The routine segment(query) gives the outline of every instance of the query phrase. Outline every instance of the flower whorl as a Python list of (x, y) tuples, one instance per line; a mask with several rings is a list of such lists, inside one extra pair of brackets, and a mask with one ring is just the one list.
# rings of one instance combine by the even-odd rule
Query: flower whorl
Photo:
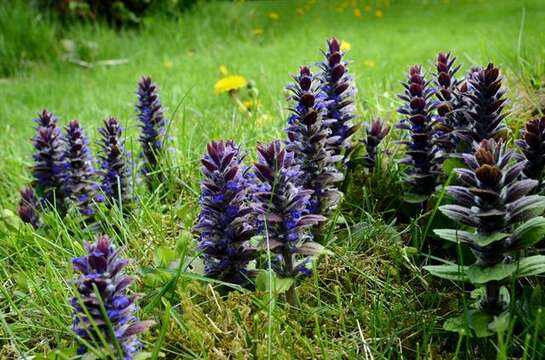
[(210, 142), (207, 147), (207, 152), (201, 161), (203, 165), (202, 170), (204, 178), (201, 184), (201, 212), (197, 223), (194, 228), (199, 234), (199, 248), (204, 254), (206, 276), (224, 281), (239, 284), (247, 283), (247, 265), (254, 256), (255, 250), (249, 246), (248, 240), (254, 235), (254, 229), (249, 220), (251, 210), (247, 203), (248, 197), (248, 182), (245, 177), (245, 170), (242, 164), (243, 156), (238, 146), (232, 141)]
[(306, 189), (312, 190), (309, 210), (315, 214), (323, 214), (329, 212), (335, 207), (342, 195), (334, 184), (343, 180), (343, 176), (337, 169), (335, 163), (341, 159), (342, 155), (334, 155), (329, 146), (335, 141), (336, 137), (329, 137), (330, 133), (328, 127), (333, 120), (323, 120), (327, 110), (324, 101), (324, 93), (320, 90), (319, 85), (308, 67), (302, 66), (299, 75), (294, 76), (295, 83), (287, 87), (293, 94), (290, 99), (295, 103), (288, 121), (287, 133), (288, 139), (286, 150), (293, 153), (294, 161), (302, 173), (298, 182)]
[[(76, 281), (78, 296), (71, 299), (71, 304), (74, 311), (74, 317), (72, 328), (76, 335), (102, 350), (105, 345), (100, 340), (98, 333), (108, 342), (107, 352), (117, 354), (118, 359), (130, 360), (142, 346), (136, 335), (147, 329), (154, 322), (148, 321), (138, 321), (135, 315), (137, 308), (136, 301), (137, 295), (127, 296), (127, 289), (134, 279), (125, 275), (123, 269), (128, 265), (128, 260), (121, 258), (119, 252), (111, 243), (107, 236), (102, 236), (93, 244), (85, 243), (86, 255), (81, 257), (74, 258), (72, 262), (75, 270), (80, 273)], [(78, 354), (84, 354), (89, 350), (83, 345), (78, 348)], [(108, 322), (113, 328), (113, 335), (109, 330)], [(120, 346), (121, 355), (116, 347), (116, 343)], [(102, 304), (105, 309), (105, 314), (101, 308)]]

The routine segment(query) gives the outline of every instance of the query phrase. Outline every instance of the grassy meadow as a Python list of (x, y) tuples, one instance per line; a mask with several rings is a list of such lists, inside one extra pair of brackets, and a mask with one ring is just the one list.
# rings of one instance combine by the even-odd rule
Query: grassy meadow
[[(92, 241), (97, 235), (54, 213), (45, 214), (45, 227), (36, 231), (20, 223), (16, 214), (20, 188), (31, 181), (33, 120), (44, 107), (58, 116), (63, 127), (73, 118), (81, 121), (94, 149), (103, 119), (115, 115), (127, 130), (127, 146), (138, 155), (138, 125), (135, 110), (137, 80), (148, 74), (160, 86), (161, 101), (171, 122), (169, 132), (171, 160), (164, 170), (168, 179), (152, 192), (138, 186), (138, 209), (128, 220), (117, 214), (104, 214), (103, 229), (132, 261), (128, 270), (139, 277), (132, 290), (143, 294), (138, 317), (155, 320), (156, 325), (144, 334), (142, 359), (509, 359), (544, 359), (544, 321), (538, 317), (521, 329), (488, 338), (475, 339), (442, 330), (444, 320), (461, 310), (463, 285), (433, 278), (420, 267), (432, 260), (425, 249), (416, 250), (428, 235), (433, 241), (427, 222), (400, 221), (376, 208), (361, 190), (348, 195), (338, 214), (338, 226), (331, 228), (324, 243), (333, 254), (321, 257), (312, 276), (299, 284), (300, 309), (287, 308), (281, 295), (271, 297), (268, 292), (235, 291), (224, 297), (214, 290), (216, 284), (202, 276), (192, 227), (199, 212), (200, 159), (209, 140), (232, 139), (246, 148), (248, 165), (256, 158), (255, 145), (283, 137), (288, 114), (285, 87), (301, 64), (315, 65), (328, 39), (335, 36), (351, 48), (346, 53), (358, 90), (356, 101), (358, 121), (367, 122), (379, 115), (392, 126), (399, 120), (397, 96), (410, 64), (421, 64), (430, 75), (434, 72), (434, 61), (438, 51), (451, 51), (462, 65), (461, 74), (474, 65), (498, 64), (507, 81), (509, 105), (508, 125), (516, 133), (528, 118), (545, 110), (545, 2), (538, 0), (454, 0), (298, 1), (268, 1), (201, 2), (178, 18), (148, 17), (140, 29), (116, 30), (101, 24), (74, 24), (64, 27), (48, 19), (43, 30), (54, 29), (56, 46), (39, 51), (52, 52), (36, 60), (28, 60), (0, 80), (0, 307), (0, 359), (74, 359), (76, 346), (70, 329), (72, 312), (68, 299), (74, 295), (72, 258), (83, 253), (83, 240)], [(226, 93), (216, 94), (213, 86), (221, 77), (220, 67), (252, 81), (260, 107), (248, 114)], [(404, 169), (396, 167), (377, 183), (385, 197), (401, 199), (399, 173)], [(29, 40), (16, 25), (4, 27), (3, 41), (16, 47)], [(400, 159), (403, 152), (395, 142), (403, 133), (393, 127), (386, 144), (393, 159)], [(0, 20), (6, 20), (7, 8), (0, 3)], [(74, 46), (78, 61), (67, 61)], [(120, 64), (104, 65), (105, 60), (122, 60)], [(246, 89), (239, 94), (240, 102), (248, 99)], [(381, 180), (395, 185), (380, 187)]]

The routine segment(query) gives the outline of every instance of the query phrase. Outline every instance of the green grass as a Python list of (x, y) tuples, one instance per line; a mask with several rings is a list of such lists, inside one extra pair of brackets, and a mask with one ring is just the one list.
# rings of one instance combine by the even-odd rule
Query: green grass
[[(148, 74), (161, 86), (161, 99), (173, 121), (171, 131), (175, 150), (165, 187), (171, 191), (167, 200), (161, 199), (161, 191), (150, 194), (139, 188), (140, 210), (126, 222), (119, 216), (107, 217), (105, 231), (126, 247), (126, 254), (134, 259), (130, 269), (141, 277), (134, 290), (146, 293), (139, 316), (159, 322), (144, 338), (146, 349), (153, 357), (223, 359), (267, 358), (270, 349), (274, 358), (366, 359), (423, 358), (486, 358), (495, 351), (495, 339), (472, 341), (442, 331), (442, 321), (459, 310), (459, 286), (433, 280), (419, 268), (424, 257), (411, 256), (407, 246), (418, 246), (426, 227), (390, 224), (390, 216), (373, 210), (361, 192), (349, 201), (365, 211), (347, 212), (330, 246), (335, 255), (322, 259), (314, 276), (300, 284), (301, 309), (286, 311), (281, 296), (271, 305), (267, 293), (234, 293), (223, 299), (212, 289), (213, 285), (195, 274), (194, 245), (190, 230), (198, 210), (199, 160), (209, 140), (231, 138), (243, 145), (254, 159), (255, 144), (282, 137), (287, 115), (284, 87), (300, 64), (312, 64), (321, 59), (319, 50), (332, 35), (351, 43), (348, 55), (358, 88), (357, 107), (361, 121), (380, 115), (393, 125), (397, 120), (397, 94), (409, 64), (420, 63), (431, 73), (437, 51), (452, 51), (467, 70), (471, 65), (498, 62), (506, 76), (513, 113), (507, 120), (514, 130), (544, 102), (532, 86), (544, 82), (545, 6), (540, 0), (464, 1), (375, 1), (367, 13), (363, 1), (355, 1), (363, 16), (355, 17), (350, 1), (343, 12), (336, 12), (342, 1), (297, 2), (293, 1), (222, 2), (200, 4), (179, 19), (148, 18), (142, 31), (115, 31), (102, 26), (76, 25), (58, 32), (60, 37), (73, 40), (89, 60), (128, 59), (128, 64), (110, 67), (98, 65), (90, 69), (62, 61), (57, 53), (16, 71), (17, 61), (2, 56), (0, 62), (13, 75), (0, 81), (0, 204), (4, 221), (0, 224), (0, 358), (44, 357), (64, 359), (73, 347), (68, 299), (73, 294), (71, 258), (82, 253), (82, 240), (92, 240), (95, 235), (82, 231), (77, 223), (65, 223), (48, 213), (47, 229), (34, 233), (14, 221), (19, 188), (30, 181), (33, 127), (32, 118), (44, 107), (60, 116), (62, 126), (75, 117), (81, 121), (94, 142), (103, 118), (114, 114), (127, 127), (134, 153), (138, 152), (134, 106), (137, 79)], [(213, 93), (221, 64), (255, 82), (261, 104), (260, 114), (270, 117), (247, 116), (224, 94)], [(525, 349), (527, 358), (541, 359), (533, 338), (509, 338), (499, 350), (499, 357), (516, 356), (516, 350)], [(3, 41), (20, 44), (20, 37), (5, 35)], [(85, 51), (89, 42), (96, 44), (96, 55)], [(268, 16), (272, 11), (279, 15), (277, 22)], [(399, 176), (395, 168), (384, 176)], [(169, 260), (182, 259), (174, 268)], [(383, 12), (382, 18), (375, 15), (376, 8)], [(297, 8), (303, 9), (304, 15), (297, 15)], [(392, 138), (400, 137), (394, 129)]]

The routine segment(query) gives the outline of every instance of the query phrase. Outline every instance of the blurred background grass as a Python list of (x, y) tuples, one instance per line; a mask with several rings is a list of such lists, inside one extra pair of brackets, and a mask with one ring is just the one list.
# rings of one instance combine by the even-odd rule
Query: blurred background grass
[[(322, 58), (319, 50), (332, 35), (344, 41), (358, 89), (357, 104), (360, 121), (380, 115), (393, 125), (396, 121), (397, 96), (409, 65), (420, 62), (430, 74), (437, 51), (450, 51), (457, 56), (464, 72), (473, 66), (491, 61), (499, 64), (507, 79), (512, 114), (508, 121), (515, 130), (531, 112), (542, 112), (545, 105), (542, 87), (545, 83), (545, 4), (542, 0), (340, 1), (219, 1), (152, 8), (140, 15), (121, 13), (128, 18), (94, 17), (79, 8), (66, 14), (44, 1), (7, 0), (0, 2), (0, 195), (0, 208), (13, 209), (18, 199), (16, 190), (30, 179), (32, 119), (44, 107), (58, 115), (63, 126), (75, 118), (80, 119), (92, 141), (98, 139), (96, 130), (106, 116), (117, 116), (133, 139), (138, 126), (134, 109), (136, 82), (143, 75), (150, 75), (161, 87), (161, 99), (173, 124), (171, 130), (176, 147), (176, 161), (189, 187), (197, 189), (200, 177), (198, 161), (209, 140), (230, 137), (251, 150), (258, 143), (282, 136), (287, 114), (284, 87), (301, 64), (313, 64)], [(368, 219), (354, 227), (354, 248), (338, 249), (336, 257), (325, 262), (318, 276), (302, 285), (308, 304), (295, 320), (279, 316), (274, 342), (280, 346), (291, 336), (300, 351), (316, 355), (327, 349), (357, 348), (360, 334), (340, 331), (337, 319), (352, 329), (362, 326), (373, 353), (379, 358), (400, 358), (409, 347), (410, 354), (435, 354), (431, 346), (441, 325), (440, 316), (452, 310), (452, 295), (439, 305), (438, 295), (441, 290), (423, 291), (418, 270), (402, 268), (403, 255), (400, 248), (391, 245), (401, 237), (379, 219)], [(47, 336), (48, 327), (57, 327), (70, 313), (64, 302), (64, 269), (53, 262), (67, 263), (71, 253), (56, 254), (44, 238), (32, 238), (44, 259), (49, 285), (35, 284), (46, 295), (20, 310), (19, 316), (28, 320), (12, 330), (25, 349), (54, 347), (58, 339), (46, 338), (37, 346), (32, 335)], [(184, 313), (195, 314), (195, 319), (185, 318), (191, 326), (169, 327), (167, 347), (174, 354), (192, 354), (197, 358), (208, 351), (208, 333), (213, 330), (201, 321), (215, 307), (210, 293), (190, 287), (179, 291)], [(250, 79), (259, 93), (260, 110), (248, 116), (229, 96), (213, 92), (222, 64), (231, 73)], [(134, 234), (123, 234), (139, 245), (140, 237), (152, 236), (155, 245), (171, 246), (174, 240), (168, 231), (179, 231), (179, 223), (162, 219), (160, 205), (150, 201)], [(267, 337), (260, 325), (262, 312), (250, 319), (249, 309), (256, 306), (253, 298), (244, 296), (220, 307), (242, 308), (243, 323), (256, 328), (247, 329), (257, 340)], [(2, 282), (10, 283), (10, 272), (30, 273), (39, 259), (25, 259), (21, 252), (3, 269)], [(43, 316), (39, 305), (47, 302), (49, 291), (60, 295), (53, 310)], [(189, 191), (181, 201), (195, 214), (196, 195)], [(151, 258), (148, 248), (130, 247), (132, 257)], [(408, 273), (410, 280), (399, 281), (397, 267)], [(21, 239), (30, 240), (13, 232), (10, 247)], [(320, 322), (329, 328), (320, 341)], [(226, 312), (218, 311), (213, 320), (220, 322)], [(119, 61), (119, 65), (103, 65), (111, 60)], [(404, 236), (418, 236), (409, 229)], [(360, 325), (358, 318), (369, 321)]]

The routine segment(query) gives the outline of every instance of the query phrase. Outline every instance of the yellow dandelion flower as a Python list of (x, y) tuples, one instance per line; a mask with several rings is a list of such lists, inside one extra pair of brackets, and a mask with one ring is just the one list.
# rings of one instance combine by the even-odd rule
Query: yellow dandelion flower
[(361, 15), (361, 10), (359, 8), (355, 8), (353, 12), (354, 12), (354, 16), (357, 17), (361, 17), (362, 13)]
[(254, 99), (248, 99), (243, 101), (242, 102), (242, 106), (241, 110), (246, 111), (256, 110), (256, 109), (260, 108), (261, 104), (258, 100)]
[(300, 16), (304, 15), (304, 10), (301, 8), (297, 8), (296, 11), (297, 15), (301, 15)]
[(266, 125), (272, 122), (273, 118), (271, 115), (267, 114), (261, 114), (263, 115), (259, 115), (256, 119), (256, 125), (263, 126), (261, 125)]
[(348, 42), (344, 40), (341, 41), (340, 49), (342, 52), (346, 52), (350, 50), (351, 50), (351, 44)]
[(370, 12), (372, 8), (370, 5), (366, 5), (368, 6), (365, 6), (364, 11), (368, 13), (369, 12)]
[(372, 60), (369, 59), (364, 61), (364, 65), (370, 68), (372, 68), (376, 66), (376, 63)]
[(214, 89), (217, 94), (225, 92), (229, 92), (236, 91), (248, 85), (248, 81), (243, 76), (237, 75), (230, 75), (225, 77), (224, 77), (216, 82), (214, 86)]
[(280, 15), (276, 12), (270, 12), (269, 14), (269, 18), (274, 21), (278, 21), (280, 19)]
[(262, 28), (256, 28), (252, 30), (252, 34), (256, 36), (258, 36), (263, 35), (264, 31)]
[(221, 76), (224, 77), (228, 76), (229, 74), (229, 72), (227, 66), (223, 64), (222, 63), (219, 67), (219, 71)]
[(163, 62), (164, 67), (167, 69), (172, 69), (174, 65), (172, 60), (168, 59), (165, 59)]
[(375, 16), (379, 18), (383, 17), (384, 14), (383, 13), (380, 9), (375, 11)]

